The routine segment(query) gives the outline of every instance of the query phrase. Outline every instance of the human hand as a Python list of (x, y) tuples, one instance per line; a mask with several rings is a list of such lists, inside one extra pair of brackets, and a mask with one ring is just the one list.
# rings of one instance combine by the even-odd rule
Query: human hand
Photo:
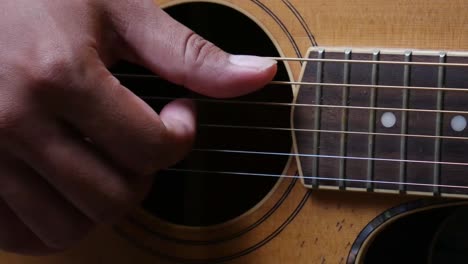
[(142, 199), (151, 186), (151, 174), (159, 169), (169, 166), (183, 157), (190, 148), (195, 132), (195, 115), (191, 101), (177, 100), (167, 105), (159, 115), (117, 81), (106, 68), (121, 58), (145, 66), (162, 77), (200, 93), (215, 97), (229, 97), (245, 94), (266, 84), (275, 74), (276, 66), (273, 61), (256, 57), (234, 56), (225, 53), (173, 20), (150, 0), (133, 1), (129, 0), (3, 0), (0, 4), (0, 148), (0, 248), (22, 254), (44, 254), (67, 248), (80, 239), (96, 224), (113, 222)]

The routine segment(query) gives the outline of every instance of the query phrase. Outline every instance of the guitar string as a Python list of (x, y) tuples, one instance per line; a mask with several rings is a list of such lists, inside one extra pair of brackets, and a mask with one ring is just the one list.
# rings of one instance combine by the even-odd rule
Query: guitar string
[[(196, 98), (189, 98), (195, 101), (202, 102), (211, 103), (234, 104), (247, 104), (254, 105), (277, 106), (283, 106), (306, 107), (331, 108), (347, 109), (362, 110), (375, 110), (394, 111), (417, 112), (439, 113), (452, 114), (468, 114), (468, 111), (446, 110), (429, 109), (415, 108), (402, 108), (380, 107), (354, 106), (346, 105), (336, 105), (314, 104), (292, 103), (269, 102), (255, 101), (224, 100), (222, 99)], [(153, 96), (140, 96), (141, 99), (146, 100), (172, 100), (179, 99), (176, 97)]]
[(328, 155), (318, 154), (294, 153), (279, 152), (257, 151), (243, 150), (221, 149), (198, 148), (194, 148), (191, 152), (209, 152), (216, 153), (239, 154), (253, 155), (274, 156), (301, 157), (317, 158), (334, 159), (360, 160), (370, 161), (368, 160), (377, 161), (389, 162), (408, 163), (431, 164), (431, 165), (435, 164), (455, 166), (468, 166), (468, 163), (461, 162), (441, 161), (414, 160), (405, 159), (383, 158), (374, 157), (372, 158), (367, 157), (351, 156)]
[[(348, 106), (334, 105), (301, 104), (293, 103), (260, 102), (250, 101), (237, 101), (229, 100), (211, 99), (193, 98), (193, 100), (201, 102), (235, 104), (251, 104), (256, 105), (279, 106), (285, 106), (312, 107), (348, 109), (370, 110), (400, 111), (438, 113), (437, 112), (456, 114), (468, 114), (468, 111), (441, 110), (423, 109), (407, 109), (395, 108), (373, 107)], [(363, 131), (345, 131), (331, 130), (299, 129), (295, 128), (273, 127), (245, 126), (240, 126), (216, 124), (200, 124), (200, 126), (208, 127), (229, 128), (250, 129), (277, 130), (282, 131), (286, 130), (296, 132), (318, 132), (331, 133), (354, 134), (370, 135), (393, 136), (423, 138), (434, 138), (462, 140), (468, 140), (468, 137), (456, 136), (437, 136), (433, 135), (411, 134), (376, 133), (372, 133)], [(147, 101), (152, 100), (171, 100), (178, 99), (175, 97), (145, 96), (141, 96), (142, 99)]]
[[(344, 59), (332, 59), (306, 58), (282, 57), (265, 57), (273, 60), (282, 61), (305, 62), (321, 62), (340, 63), (344, 63), (367, 64), (375, 64), (398, 65), (422, 66), (433, 66), (456, 67), (468, 67), (468, 63), (454, 63), (428, 62), (400, 61), (370, 60), (360, 60), (352, 59), (348, 60)], [(435, 58), (439, 56), (431, 56)], [(400, 55), (403, 56), (403, 54)]]
[[(171, 168), (164, 170), (169, 171), (181, 172), (202, 173), (227, 174), (232, 175), (257, 176), (262, 176), (283, 178), (286, 177), (297, 178), (312, 179), (333, 181), (354, 182), (387, 184), (398, 185), (425, 186), (434, 187), (459, 188), (468, 189), (468, 186), (456, 185), (431, 184), (404, 182), (397, 182), (373, 180), (345, 179), (341, 178), (325, 177), (301, 176), (295, 176), (274, 174), (256, 173), (247, 172), (225, 171), (202, 170)], [(269, 155), (275, 155), (295, 157), (301, 156), (310, 157), (341, 159), (362, 160), (387, 161), (392, 162), (405, 162), (414, 163), (454, 165), (468, 166), (468, 163), (438, 162), (432, 161), (410, 160), (389, 159), (341, 156), (322, 155), (304, 154), (283, 153), (251, 151), (225, 150), (216, 149), (194, 149), (191, 151), (206, 152), (228, 153), (235, 154), (246, 154)]]
[(208, 124), (202, 123), (198, 125), (199, 127), (216, 128), (239, 129), (265, 130), (283, 131), (300, 132), (317, 132), (321, 133), (344, 134), (371, 135), (384, 136), (406, 137), (423, 138), (438, 139), (436, 138), (443, 139), (464, 140), (468, 140), (468, 137), (454, 136), (438, 136), (434, 135), (412, 134), (406, 134), (384, 133), (377, 132), (353, 131), (330, 130), (320, 129), (304, 129), (296, 128), (274, 127), (252, 126), (233, 125), (213, 124)]
[[(200, 170), (194, 169), (167, 168), (161, 171), (189, 173), (212, 174), (234, 175), (241, 176), (268, 177), (280, 178), (313, 179), (327, 181), (351, 182), (358, 183), (373, 183), (377, 184), (398, 185), (415, 186), (426, 187), (430, 187), (451, 188), (468, 189), (468, 186), (455, 185), (441, 184), (417, 183), (413, 182), (398, 182), (375, 180), (347, 179), (329, 177), (307, 176), (299, 176), (278, 174), (262, 173), (248, 172), (226, 171)], [(379, 189), (378, 187), (373, 189)]]
[(268, 84), (275, 85), (299, 85), (314, 86), (337, 87), (366, 88), (394, 89), (403, 90), (415, 90), (436, 91), (459, 92), (468, 92), (468, 89), (464, 88), (444, 87), (435, 87), (413, 86), (408, 86), (380, 85), (358, 84), (329, 83), (317, 82), (309, 82), (287, 81), (272, 81)]
[[(329, 87), (337, 87), (366, 88), (394, 89), (403, 90), (413, 90), (436, 91), (459, 92), (468, 92), (468, 88), (443, 87), (436, 87), (414, 86), (407, 86), (379, 85), (357, 84), (330, 83), (320, 82), (309, 82), (287, 81), (271, 81), (268, 85), (283, 85), (287, 86), (294, 85), (322, 86)], [(114, 76), (124, 78), (131, 78), (162, 79), (160, 76), (153, 75), (147, 74), (131, 74), (115, 73)]]
[[(410, 109), (366, 107), (352, 106), (328, 105), (322, 105), (304, 104), (303, 106), (323, 107), (336, 108), (366, 109), (377, 110), (411, 111), (429, 112), (433, 113), (437, 112), (448, 113), (454, 113), (467, 114), (468, 112), (464, 111), (443, 110), (421, 109)], [(406, 134), (402, 135), (387, 133), (373, 133), (346, 131), (341, 131), (341, 133), (349, 133), (372, 134), (380, 135), (399, 136), (425, 137), (432, 138), (460, 139), (468, 139), (464, 137), (430, 136), (432, 135), (416, 135)], [(295, 105), (299, 104), (283, 103), (259, 102), (251, 102), (245, 101), (239, 102), (223, 100), (205, 99), (194, 99), (197, 100), (202, 100), (211, 102), (222, 103), (252, 103), (256, 104)], [(378, 160), (404, 162), (431, 163), (429, 164), (461, 165), (468, 165), (468, 164), (464, 163), (442, 162), (429, 161), (405, 160), (397, 160), (379, 159), (375, 159)], [(284, 130), (288, 128), (261, 127), (245, 127), (243, 128), (264, 129), (269, 129)], [(168, 100), (177, 98), (165, 97), (142, 97), (142, 99), (166, 99)], [(233, 128), (236, 126), (227, 126), (212, 124), (206, 124), (202, 126)], [(358, 157), (334, 157), (336, 158), (340, 158), (363, 159)], [(326, 132), (321, 130), (306, 130), (312, 132)], [(332, 133), (340, 133), (340, 131), (326, 131)], [(320, 157), (324, 157), (323, 155), (319, 155)], [(300, 154), (293, 154), (296, 155), (302, 155)], [(242, 128), (238, 126), (237, 128)], [(366, 159), (370, 158), (363, 158)]]
[[(460, 63), (438, 62), (426, 62), (404, 61), (396, 61), (374, 60), (364, 60), (348, 59), (350, 60), (344, 59), (333, 59), (321, 58), (323, 59), (315, 58), (306, 58), (284, 57), (264, 57), (273, 60), (285, 62), (318, 62), (341, 63), (346, 64), (344, 63), (363, 64), (370, 64), (372, 65), (377, 64), (392, 65), (424, 66), (461, 67), (468, 67), (468, 63)], [(437, 56), (432, 56), (435, 58)]]
[[(302, 129), (296, 128), (274, 127), (250, 126), (215, 124), (204, 124), (202, 123), (198, 125), (201, 127), (226, 128), (244, 129), (267, 130), (302, 132), (317, 132), (330, 133), (349, 134), (372, 135), (389, 136), (404, 137), (423, 138), (464, 140), (468, 140), (468, 137), (458, 136), (442, 136), (418, 134), (406, 134), (384, 133), (375, 132), (355, 131), (326, 130), (324, 129)], [(196, 101), (219, 103), (242, 104), (268, 105), (291, 106), (299, 106), (331, 108), (365, 109), (370, 110), (404, 111), (423, 112), (435, 113), (438, 112), (456, 114), (468, 114), (468, 111), (462, 111), (440, 110), (441, 111), (426, 109), (404, 109), (392, 108), (370, 107), (357, 107), (333, 105), (318, 105), (286, 103), (259, 102), (218, 100), (216, 99), (192, 99)], [(178, 98), (172, 97), (141, 96), (141, 98), (146, 101), (153, 100), (173, 100)]]

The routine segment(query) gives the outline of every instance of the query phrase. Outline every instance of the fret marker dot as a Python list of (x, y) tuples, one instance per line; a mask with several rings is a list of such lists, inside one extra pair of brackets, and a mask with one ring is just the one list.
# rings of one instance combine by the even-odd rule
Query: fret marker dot
[(389, 128), (393, 127), (396, 123), (396, 117), (394, 113), (390, 112), (385, 112), (381, 117), (381, 122), (384, 127)]
[(466, 127), (467, 126), (467, 122), (466, 118), (460, 115), (456, 115), (458, 116), (453, 117), (451, 121), (451, 126), (454, 131), (459, 132), (463, 131)]

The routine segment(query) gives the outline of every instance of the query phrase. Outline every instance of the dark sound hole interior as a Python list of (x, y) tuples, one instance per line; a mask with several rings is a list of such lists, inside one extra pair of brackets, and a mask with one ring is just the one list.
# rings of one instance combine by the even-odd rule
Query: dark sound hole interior
[[(272, 174), (282, 174), (288, 160), (288, 156), (216, 153), (200, 151), (194, 151), (175, 167), (190, 170), (209, 171), (214, 173), (179, 172), (163, 171), (155, 175), (155, 181), (152, 191), (143, 204), (146, 211), (158, 217), (177, 224), (192, 226), (207, 226), (221, 223), (239, 216), (259, 203), (271, 190), (279, 178), (272, 177), (246, 176), (221, 174), (216, 172), (234, 172)], [(280, 56), (265, 32), (246, 16), (228, 7), (207, 3), (192, 3), (174, 6), (166, 10), (173, 17), (185, 24), (204, 37), (229, 52), (237, 54), (253, 54), (263, 56)], [(214, 124), (240, 126), (275, 127), (290, 128), (290, 108), (286, 106), (217, 103), (202, 101), (203, 97), (158, 79), (121, 77), (122, 82), (139, 96), (194, 97), (198, 106), (199, 124)], [(199, 126), (195, 148), (200, 149), (244, 150), (253, 151), (289, 153), (291, 149), (291, 133), (287, 131), (261, 130), (238, 128), (211, 128)], [(269, 85), (264, 89), (251, 95), (234, 99), (238, 101), (273, 102), (292, 102), (291, 87)], [(145, 70), (130, 65), (122, 64), (113, 69), (115, 73), (148, 74)], [(147, 102), (158, 111), (168, 101), (146, 98)], [(276, 80), (289, 80), (285, 67), (281, 63)]]
[(390, 224), (381, 232), (376, 237), (371, 243), (364, 257), (364, 264), (417, 263), (430, 263), (434, 264), (451, 263), (466, 263), (468, 255), (468, 239), (465, 238), (468, 231), (466, 224), (468, 220), (468, 206), (450, 206), (418, 212), (403, 217)]

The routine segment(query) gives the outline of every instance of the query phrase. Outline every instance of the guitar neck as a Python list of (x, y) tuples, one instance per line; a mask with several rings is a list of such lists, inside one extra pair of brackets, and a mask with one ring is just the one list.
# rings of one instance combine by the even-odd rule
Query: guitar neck
[(468, 196), (468, 132), (466, 126), (468, 114), (468, 54), (458, 52), (392, 50), (357, 50), (330, 48), (315, 48), (310, 50), (303, 66), (303, 76), (294, 108), (294, 118), (293, 122), (297, 153), (302, 177), (306, 186), (317, 188), (337, 188), (343, 190), (355, 189), (369, 191), (382, 191), (398, 193), (414, 193), (438, 196)]

